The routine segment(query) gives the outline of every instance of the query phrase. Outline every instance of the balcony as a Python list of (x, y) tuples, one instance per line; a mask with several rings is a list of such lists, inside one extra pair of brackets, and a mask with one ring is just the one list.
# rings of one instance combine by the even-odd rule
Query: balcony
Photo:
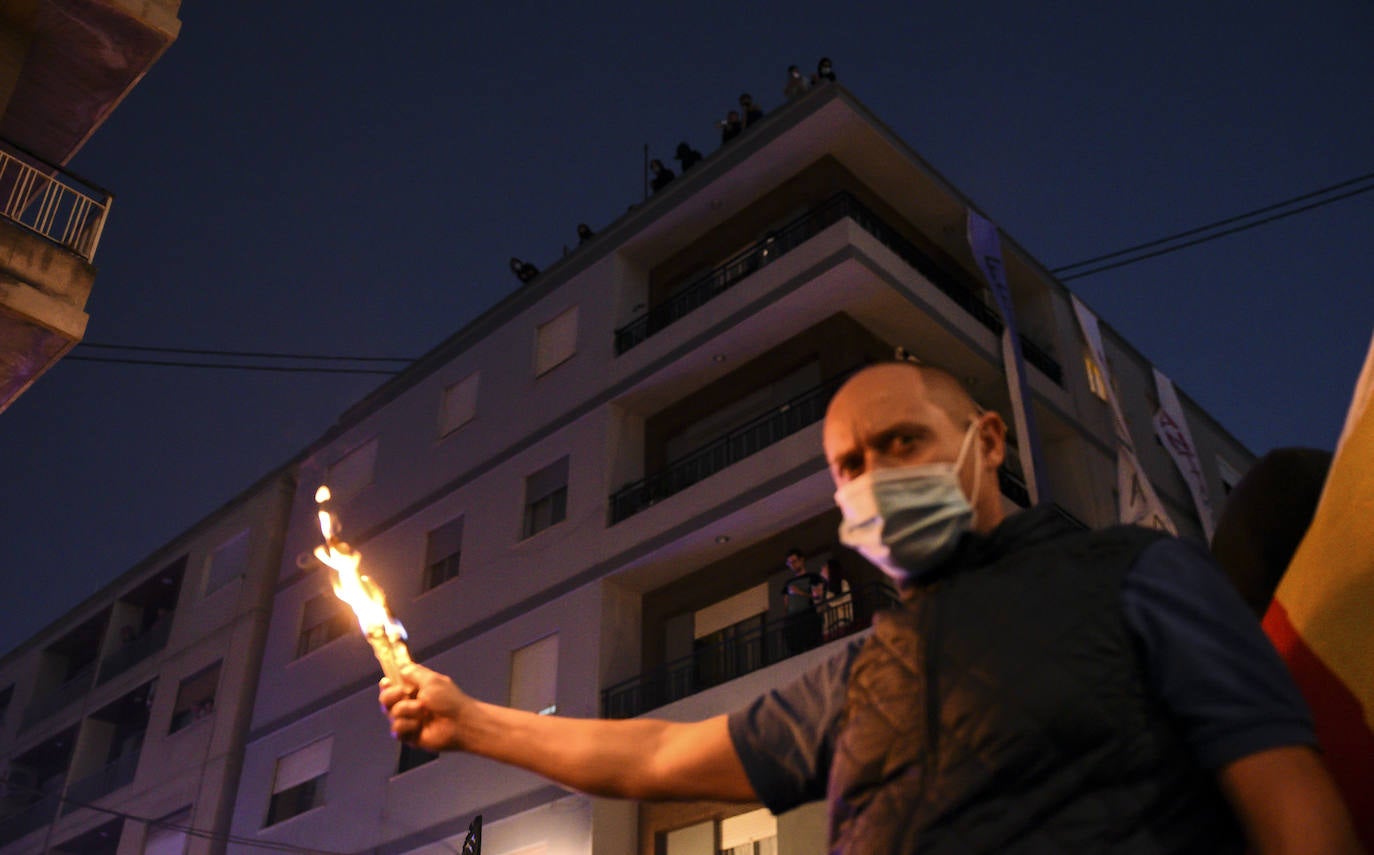
[(12, 145), (6, 143), (0, 150), (0, 216), (69, 250), (89, 262), (93, 260), (112, 200), (112, 194), (44, 160)]
[(65, 812), (87, 805), (132, 782), (134, 778), (141, 754), (140, 750), (136, 749), (122, 755), (95, 773), (86, 776), (70, 784), (67, 790)]
[(85, 695), (90, 690), (96, 663), (91, 662), (70, 675), (57, 689), (32, 701), (26, 709), (21, 724), (21, 728), (27, 728), (49, 717)]
[(141, 635), (124, 644), (101, 663), (97, 685), (103, 684), (133, 667), (165, 647), (170, 633), (172, 621), (170, 615), (166, 615)]
[[(887, 247), (959, 305), (979, 323), (999, 337), (1005, 328), (1000, 315), (973, 290), (949, 273), (897, 230), (869, 210), (848, 193), (842, 192), (739, 253), (723, 264), (702, 275), (661, 303), (615, 331), (615, 352), (619, 356), (684, 317), (768, 264), (798, 247), (825, 229), (845, 218), (850, 219)], [(1025, 359), (1059, 386), (1063, 380), (1063, 369), (1045, 350), (1022, 335), (1021, 342)]]
[(768, 621), (761, 615), (723, 631), (724, 640), (703, 647), (686, 656), (653, 668), (638, 676), (602, 690), (601, 706), (603, 718), (630, 718), (729, 681), (868, 627), (875, 611), (893, 607), (897, 601), (894, 590), (884, 583), (876, 583), (826, 600), (819, 605), (819, 631), (814, 623), (808, 626), (794, 616)]
[(742, 460), (822, 419), (831, 398), (851, 372), (847, 372), (828, 380), (702, 447), (670, 463), (662, 470), (646, 478), (628, 485), (610, 496), (610, 524), (615, 524), (676, 493)]

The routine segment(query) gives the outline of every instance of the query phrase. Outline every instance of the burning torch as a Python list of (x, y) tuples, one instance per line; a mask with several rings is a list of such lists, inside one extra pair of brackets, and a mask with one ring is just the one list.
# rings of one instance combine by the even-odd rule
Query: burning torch
[(385, 675), (397, 686), (402, 685), (401, 668), (412, 662), (406, 643), (406, 630), (391, 614), (381, 588), (367, 576), (359, 573), (361, 555), (340, 538), (341, 528), (339, 520), (330, 507), (331, 494), (327, 486), (320, 486), (315, 495), (323, 543), (315, 548), (313, 555), (332, 570), (331, 582), (335, 595), (350, 606), (357, 617), (362, 633), (370, 645)]

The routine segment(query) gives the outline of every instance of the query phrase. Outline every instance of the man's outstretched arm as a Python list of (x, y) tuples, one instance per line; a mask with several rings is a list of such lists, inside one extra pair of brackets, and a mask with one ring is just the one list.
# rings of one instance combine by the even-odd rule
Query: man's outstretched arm
[(398, 687), (383, 679), (379, 699), (391, 722), (392, 733), (399, 739), (430, 751), (465, 751), (532, 771), (564, 785), (592, 795), (638, 799), (701, 799), (744, 802), (757, 800), (730, 738), (725, 715), (690, 724), (641, 719), (627, 720), (578, 719), (534, 714), (478, 701), (466, 695), (448, 677), (416, 664), (402, 672), (408, 686)]

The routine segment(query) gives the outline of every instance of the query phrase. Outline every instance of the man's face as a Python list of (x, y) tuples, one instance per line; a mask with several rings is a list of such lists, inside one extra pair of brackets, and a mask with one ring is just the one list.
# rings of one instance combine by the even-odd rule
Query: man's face
[(806, 568), (804, 562), (801, 556), (794, 554), (789, 554), (786, 559), (787, 566), (794, 574), (799, 573)]
[(854, 376), (838, 393), (830, 406), (824, 425), (823, 444), (832, 477), (837, 488), (872, 470), (938, 462), (955, 462), (968, 426), (955, 424), (946, 411), (930, 400), (922, 376), (908, 365), (892, 364), (871, 367)]

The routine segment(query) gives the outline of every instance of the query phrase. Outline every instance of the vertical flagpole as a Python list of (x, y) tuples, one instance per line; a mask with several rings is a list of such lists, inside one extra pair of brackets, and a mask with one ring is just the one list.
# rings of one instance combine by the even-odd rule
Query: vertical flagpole
[(1018, 441), (1017, 445), (1020, 462), (1032, 505), (1051, 500), (1038, 433), (1031, 406), (1032, 399), (1025, 375), (1025, 364), (1001, 254), (1000, 242), (995, 224), (969, 208), (967, 229), (969, 242), (975, 258), (991, 289), (1003, 319), (1002, 355)]

